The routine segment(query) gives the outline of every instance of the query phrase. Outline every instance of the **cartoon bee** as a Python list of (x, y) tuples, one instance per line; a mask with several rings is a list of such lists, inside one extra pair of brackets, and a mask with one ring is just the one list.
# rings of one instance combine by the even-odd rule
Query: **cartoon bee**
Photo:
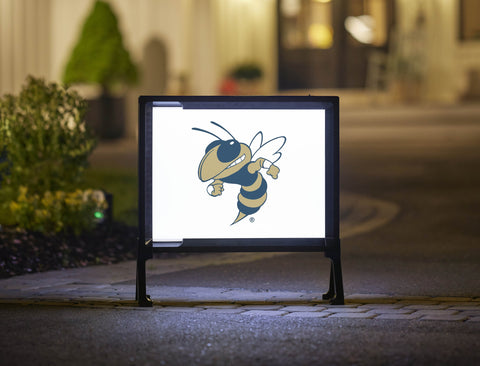
[(277, 180), (280, 169), (274, 163), (280, 159), (282, 155), (280, 151), (286, 142), (286, 137), (280, 136), (263, 143), (263, 134), (260, 130), (254, 137), (249, 145), (238, 142), (232, 134), (218, 123), (210, 121), (216, 126), (227, 132), (231, 139), (223, 140), (214, 133), (195, 127), (191, 129), (212, 135), (217, 138), (206, 147), (205, 153), (199, 165), (198, 172), (199, 179), (204, 182), (214, 179), (207, 187), (208, 194), (215, 197), (220, 196), (224, 190), (223, 183), (237, 184), (241, 186), (237, 204), (239, 212), (231, 226), (244, 218), (257, 212), (267, 199), (267, 183), (260, 172), (262, 168), (267, 169), (267, 174)]

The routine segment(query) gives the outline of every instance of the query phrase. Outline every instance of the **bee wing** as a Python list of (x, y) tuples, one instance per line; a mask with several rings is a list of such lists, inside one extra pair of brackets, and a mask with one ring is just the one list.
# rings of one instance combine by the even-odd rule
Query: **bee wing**
[(259, 150), (262, 145), (263, 141), (263, 134), (260, 130), (254, 137), (251, 142), (249, 146), (253, 156), (255, 153)]
[[(274, 163), (280, 159), (282, 155), (280, 151), (284, 145), (286, 141), (286, 137), (282, 136), (279, 136), (264, 143), (253, 153), (252, 160), (253, 161), (258, 158), (264, 158), (269, 161)], [(262, 134), (260, 132), (254, 137), (254, 141), (258, 134)]]

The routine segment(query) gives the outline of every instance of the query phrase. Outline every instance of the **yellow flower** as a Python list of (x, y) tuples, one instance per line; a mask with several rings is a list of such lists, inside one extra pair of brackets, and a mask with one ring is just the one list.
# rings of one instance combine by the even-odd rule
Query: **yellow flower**
[(10, 210), (14, 213), (19, 210), (20, 206), (19, 204), (14, 201), (10, 202)]

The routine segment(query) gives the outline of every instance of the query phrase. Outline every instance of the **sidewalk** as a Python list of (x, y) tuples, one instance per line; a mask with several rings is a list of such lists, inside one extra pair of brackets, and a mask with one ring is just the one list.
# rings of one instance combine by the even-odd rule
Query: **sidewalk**
[[(135, 286), (124, 282), (134, 282), (135, 270), (135, 260), (124, 263), (41, 273), (15, 277), (0, 281), (0, 304), (36, 305), (99, 308), (112, 308), (148, 311), (199, 312), (264, 316), (277, 316), (331, 318), (382, 319), (399, 320), (431, 320), (480, 322), (480, 298), (462, 297), (442, 297), (406, 296), (379, 294), (346, 294), (346, 304), (342, 306), (330, 305), (322, 299), (322, 293), (315, 293), (304, 291), (272, 291), (262, 292), (243, 289), (194, 287), (156, 286), (149, 287), (148, 291), (154, 301), (154, 308), (138, 308), (134, 300), (135, 296)], [(149, 275), (163, 274), (221, 264), (249, 262), (288, 253), (211, 253), (168, 259), (153, 259), (148, 262)]]
[[(30, 274), (0, 280), (0, 299), (21, 300), (48, 300), (63, 301), (67, 299), (74, 301), (82, 301), (91, 299), (100, 302), (111, 298), (119, 301), (132, 300), (135, 296), (133, 286), (119, 286), (114, 284), (135, 280), (135, 261), (105, 266), (94, 266)], [(364, 233), (386, 224), (397, 215), (399, 208), (393, 203), (362, 196), (347, 192), (342, 192), (340, 205), (341, 239)], [(230, 264), (251, 262), (276, 256), (287, 255), (289, 253), (210, 253), (190, 255), (178, 258), (151, 260), (147, 261), (147, 274), (156, 275), (214, 265)], [(227, 301), (239, 296), (238, 301), (244, 301), (249, 298), (253, 301), (273, 301), (258, 295), (231, 294), (224, 296), (216, 292), (211, 293), (208, 298), (201, 298), (207, 293), (202, 290), (202, 295), (194, 296), (189, 300), (179, 293), (180, 289), (171, 289), (167, 292), (172, 296), (168, 301), (189, 301), (198, 298), (194, 301)], [(295, 293), (289, 294), (284, 293), (279, 297), (284, 301), (304, 300), (303, 295)], [(316, 294), (316, 299), (321, 299), (321, 294)], [(315, 301), (315, 296), (310, 299)]]
[[(147, 289), (155, 303), (152, 309), (138, 308), (135, 301), (135, 260), (112, 265), (94, 266), (18, 276), (0, 281), (0, 304), (37, 305), (98, 308), (115, 308), (148, 311), (199, 312), (257, 316), (279, 316), (298, 317), (409, 320), (434, 320), (480, 322), (480, 298), (464, 297), (435, 297), (376, 294), (346, 294), (346, 306), (333, 306), (322, 300), (322, 293), (302, 291), (256, 291), (244, 289), (167, 286), (152, 286)], [(341, 217), (342, 238), (370, 231), (392, 220), (398, 212), (396, 204), (342, 192)], [(147, 274), (151, 276), (211, 266), (252, 262), (277, 256), (284, 256), (290, 253), (206, 253), (166, 259), (152, 259), (147, 262)]]

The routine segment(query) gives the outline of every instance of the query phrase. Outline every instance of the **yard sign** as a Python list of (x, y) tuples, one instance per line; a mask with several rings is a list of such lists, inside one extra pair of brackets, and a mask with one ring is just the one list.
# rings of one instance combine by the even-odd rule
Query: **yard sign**
[(165, 97), (141, 96), (139, 100), (139, 237), (137, 269), (137, 299), (140, 305), (149, 306), (151, 302), (146, 292), (145, 261), (152, 257), (153, 251), (177, 251), (323, 251), (332, 261), (330, 288), (325, 297), (336, 303), (344, 303), (340, 261), (338, 165), (339, 136), (338, 131), (338, 97)]

